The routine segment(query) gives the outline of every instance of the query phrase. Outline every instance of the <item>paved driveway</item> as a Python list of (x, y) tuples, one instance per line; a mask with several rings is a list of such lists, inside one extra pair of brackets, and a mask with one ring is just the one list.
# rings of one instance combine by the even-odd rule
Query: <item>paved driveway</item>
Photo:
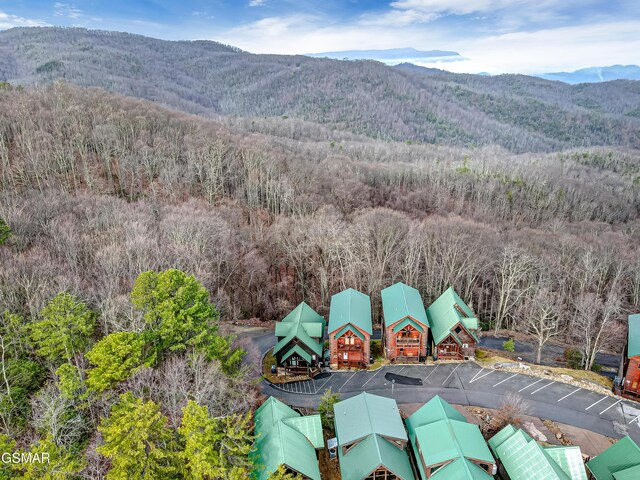
[[(375, 371), (338, 372), (321, 375), (315, 379), (289, 383), (278, 387), (265, 381), (261, 382), (264, 394), (276, 396), (292, 406), (316, 408), (321, 395), (330, 388), (344, 399), (364, 391), (375, 394), (394, 398), (400, 403), (424, 403), (437, 394), (451, 403), (489, 408), (499, 408), (506, 392), (515, 392), (527, 400), (531, 406), (532, 415), (589, 430), (616, 438), (629, 434), (636, 442), (640, 443), (640, 404), (611, 396), (599, 394), (583, 388), (525, 374), (483, 368), (473, 362), (459, 363), (438, 363), (434, 365), (390, 365)], [(253, 337), (255, 343), (263, 352), (274, 345), (273, 334)], [(402, 385), (399, 377), (396, 383), (392, 382), (393, 374), (409, 378), (419, 385)]]

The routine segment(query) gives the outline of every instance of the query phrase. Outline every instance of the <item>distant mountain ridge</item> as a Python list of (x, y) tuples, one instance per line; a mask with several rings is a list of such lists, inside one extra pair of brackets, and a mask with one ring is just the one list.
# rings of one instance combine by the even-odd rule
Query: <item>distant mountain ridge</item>
[(85, 87), (98, 87), (133, 97), (150, 100), (175, 109), (210, 117), (222, 116), (295, 118), (328, 126), (332, 129), (385, 140), (406, 141), (469, 147), (497, 145), (514, 152), (555, 151), (599, 145), (640, 148), (640, 82), (620, 81), (574, 86), (523, 75), (488, 76), (460, 74), (408, 65), (392, 67), (379, 62), (337, 60), (304, 56), (256, 55), (214, 42), (167, 41), (116, 32), (99, 32), (76, 28), (49, 28), (17, 28), (0, 32), (0, 80), (23, 85), (44, 84), (59, 80)]
[(350, 60), (376, 60), (384, 63), (399, 62), (404, 62), (422, 60), (426, 60), (434, 62), (447, 62), (463, 60), (459, 53), (453, 51), (435, 50), (423, 51), (412, 48), (396, 48), (392, 49), (370, 50), (354, 50), (327, 52), (306, 54), (306, 56), (317, 58), (331, 58), (341, 60), (345, 59)]
[(615, 65), (606, 67), (591, 67), (578, 70), (571, 72), (560, 72), (540, 74), (536, 76), (550, 80), (556, 80), (571, 84), (586, 83), (594, 83), (618, 80), (640, 80), (640, 66), (634, 65)]

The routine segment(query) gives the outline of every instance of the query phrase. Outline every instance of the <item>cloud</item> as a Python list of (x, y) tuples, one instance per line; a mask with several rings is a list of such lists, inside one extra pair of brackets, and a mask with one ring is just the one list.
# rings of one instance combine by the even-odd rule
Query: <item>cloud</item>
[(64, 17), (73, 19), (77, 19), (83, 15), (83, 11), (73, 6), (75, 5), (56, 2), (54, 5), (54, 16), (60, 17)]
[(49, 26), (46, 22), (39, 20), (25, 18), (10, 14), (0, 11), (0, 30), (10, 29), (16, 27), (28, 27)]
[(267, 0), (250, 0), (249, 2), (249, 6), (252, 7), (262, 6), (265, 5), (266, 1)]
[(522, 4), (522, 0), (401, 0), (390, 3), (390, 6), (401, 11), (411, 11), (433, 13), (467, 14), (475, 12), (492, 11), (511, 5), (518, 4)]

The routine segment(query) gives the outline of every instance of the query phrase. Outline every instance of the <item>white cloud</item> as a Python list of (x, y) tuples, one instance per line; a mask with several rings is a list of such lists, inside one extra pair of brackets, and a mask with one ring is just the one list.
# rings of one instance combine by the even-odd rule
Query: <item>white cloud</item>
[(70, 4), (56, 2), (54, 5), (54, 15), (60, 17), (64, 17), (73, 19), (77, 19), (83, 15), (83, 11), (75, 7), (74, 5)]
[(491, 11), (511, 5), (518, 4), (523, 4), (522, 0), (400, 0), (390, 3), (391, 7), (401, 10), (411, 10), (425, 12), (441, 13), (466, 14), (484, 11)]
[[(348, 50), (411, 47), (421, 50), (439, 49), (456, 51), (466, 59), (462, 61), (447, 64), (446, 69), (457, 72), (473, 73), (488, 72), (493, 74), (506, 73), (538, 73), (573, 70), (590, 66), (605, 66), (619, 63), (628, 64), (640, 64), (640, 20), (596, 23), (544, 29), (527, 32), (510, 32), (460, 37), (460, 32), (438, 27), (437, 21), (428, 26), (410, 24), (400, 29), (396, 25), (357, 21), (346, 24), (332, 24), (323, 17), (292, 15), (280, 17), (270, 17), (235, 28), (219, 35), (215, 39), (255, 53), (299, 54)], [(442, 68), (443, 64), (421, 63), (421, 65)]]
[(266, 2), (266, 0), (250, 0), (249, 2), (249, 6), (252, 7), (263, 6)]
[(30, 27), (45, 26), (49, 25), (46, 22), (39, 20), (25, 18), (10, 14), (0, 11), (0, 30), (9, 29), (15, 27)]

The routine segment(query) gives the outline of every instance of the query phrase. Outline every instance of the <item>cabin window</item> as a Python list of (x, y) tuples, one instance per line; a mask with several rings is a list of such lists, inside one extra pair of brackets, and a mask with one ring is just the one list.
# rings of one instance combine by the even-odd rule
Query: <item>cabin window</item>
[(347, 336), (344, 341), (345, 345), (354, 345), (355, 343), (355, 337), (351, 336)]
[(298, 364), (298, 359), (296, 357), (292, 357), (290, 361), (290, 365), (293, 366), (297, 366)]
[(462, 331), (462, 328), (459, 324), (455, 329), (455, 333), (458, 334)]
[(468, 348), (468, 344), (464, 343), (466, 344), (463, 344), (463, 348)]
[(348, 360), (348, 353), (346, 352), (343, 353), (343, 358), (344, 360)]

